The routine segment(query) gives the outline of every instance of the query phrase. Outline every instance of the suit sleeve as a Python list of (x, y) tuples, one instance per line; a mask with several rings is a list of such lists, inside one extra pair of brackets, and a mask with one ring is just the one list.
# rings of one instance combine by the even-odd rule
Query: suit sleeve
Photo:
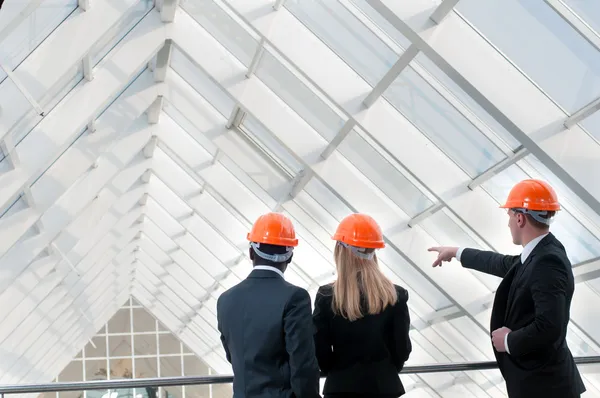
[(460, 260), (463, 267), (471, 269), (502, 278), (506, 275), (511, 268), (520, 261), (520, 257), (518, 256), (503, 255), (492, 251), (483, 251), (475, 249), (469, 249), (467, 248), (462, 251)]
[(286, 350), (289, 356), (290, 370), (290, 378), (292, 390), (297, 398), (313, 398), (320, 397), (319, 392), (319, 379), (320, 375), (315, 353), (315, 348), (313, 338), (313, 331), (311, 315), (311, 306), (310, 297), (307, 291), (303, 289), (297, 289), (287, 303), (284, 318), (284, 330)]
[(315, 306), (313, 314), (314, 338), (317, 361), (322, 372), (326, 375), (330, 371), (333, 359), (332, 344), (331, 340), (329, 312), (327, 308), (330, 304), (326, 297), (327, 293), (321, 287), (317, 293), (315, 300)]
[(533, 264), (530, 288), (535, 310), (535, 318), (531, 323), (524, 327), (509, 333), (507, 340), (511, 355), (517, 357), (533, 352), (547, 349), (560, 337), (569, 320), (566, 315), (568, 312), (567, 308), (568, 304), (567, 293), (569, 281), (565, 265), (557, 256), (549, 255), (541, 258)]
[(222, 314), (221, 305), (221, 296), (217, 301), (217, 327), (219, 331), (220, 335), (220, 339), (224, 349), (226, 356), (227, 361), (231, 363), (231, 357), (230, 352), (227, 345), (226, 340), (222, 332), (221, 321), (221, 312)]
[(410, 326), (410, 317), (407, 303), (409, 295), (405, 289), (398, 289), (398, 300), (394, 307), (393, 324), (393, 332), (395, 348), (392, 352), (392, 360), (399, 373), (404, 366), (404, 364), (408, 359), (412, 350), (412, 346), (409, 334)]

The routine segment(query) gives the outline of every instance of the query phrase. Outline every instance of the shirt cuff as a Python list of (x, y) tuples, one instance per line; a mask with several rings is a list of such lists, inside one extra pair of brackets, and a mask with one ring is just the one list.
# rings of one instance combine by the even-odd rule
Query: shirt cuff
[(464, 249), (463, 247), (459, 247), (457, 251), (456, 256), (455, 256), (458, 261), (460, 262), (461, 260), (461, 256)]
[(506, 351), (510, 356), (510, 352), (508, 346), (508, 334), (510, 333), (507, 333), (504, 338), (504, 343)]

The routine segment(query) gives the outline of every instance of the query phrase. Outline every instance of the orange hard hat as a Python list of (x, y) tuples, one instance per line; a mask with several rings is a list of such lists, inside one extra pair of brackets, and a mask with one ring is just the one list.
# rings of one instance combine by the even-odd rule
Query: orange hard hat
[(271, 212), (263, 215), (258, 218), (254, 224), (251, 231), (247, 234), (247, 239), (252, 242), (290, 247), (294, 247), (298, 245), (298, 240), (295, 236), (295, 230), (290, 219), (280, 213)]
[(375, 220), (371, 217), (365, 214), (355, 213), (344, 218), (340, 223), (332, 239), (355, 247), (376, 249), (385, 247), (383, 236), (381, 229)]
[(557, 195), (553, 188), (547, 183), (543, 181), (534, 179), (527, 179), (518, 183), (512, 188), (504, 205), (500, 206), (502, 208), (517, 209), (515, 208), (537, 211), (556, 211), (560, 210), (560, 206)]

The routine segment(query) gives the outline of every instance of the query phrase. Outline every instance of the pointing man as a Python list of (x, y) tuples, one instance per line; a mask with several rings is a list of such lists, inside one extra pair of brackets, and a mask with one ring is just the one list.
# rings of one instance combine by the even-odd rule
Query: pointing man
[(570, 307), (574, 289), (574, 280), (571, 265), (563, 246), (549, 230), (549, 226), (556, 212), (560, 207), (555, 191), (546, 182), (530, 179), (521, 182), (514, 186), (502, 208), (507, 208), (508, 224), (514, 244), (524, 246), (520, 256), (503, 255), (493, 252), (453, 247), (435, 247), (428, 249), (439, 254), (432, 266), (436, 267), (455, 258), (465, 267), (503, 278), (496, 292), (491, 317), (491, 338), (498, 366), (505, 380), (509, 398), (578, 398), (586, 390), (566, 341), (567, 326), (570, 318)]

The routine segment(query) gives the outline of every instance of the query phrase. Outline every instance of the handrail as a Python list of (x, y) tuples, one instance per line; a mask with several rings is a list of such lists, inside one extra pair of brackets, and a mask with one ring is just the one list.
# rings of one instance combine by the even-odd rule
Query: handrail
[[(137, 379), (102, 380), (79, 382), (61, 382), (41, 384), (21, 385), (6, 385), (0, 386), (0, 395), (9, 394), (20, 394), (54, 392), (71, 391), (120, 389), (193, 385), (224, 384), (233, 382), (233, 376), (197, 376), (189, 377), (180, 377), (145, 378)], [(474, 371), (497, 369), (497, 364), (493, 361), (484, 361), (482, 362), (469, 362), (412, 366), (405, 366), (400, 374), (436, 373), (443, 372)], [(575, 363), (579, 365), (595, 364), (600, 363), (600, 356), (575, 357)]]

